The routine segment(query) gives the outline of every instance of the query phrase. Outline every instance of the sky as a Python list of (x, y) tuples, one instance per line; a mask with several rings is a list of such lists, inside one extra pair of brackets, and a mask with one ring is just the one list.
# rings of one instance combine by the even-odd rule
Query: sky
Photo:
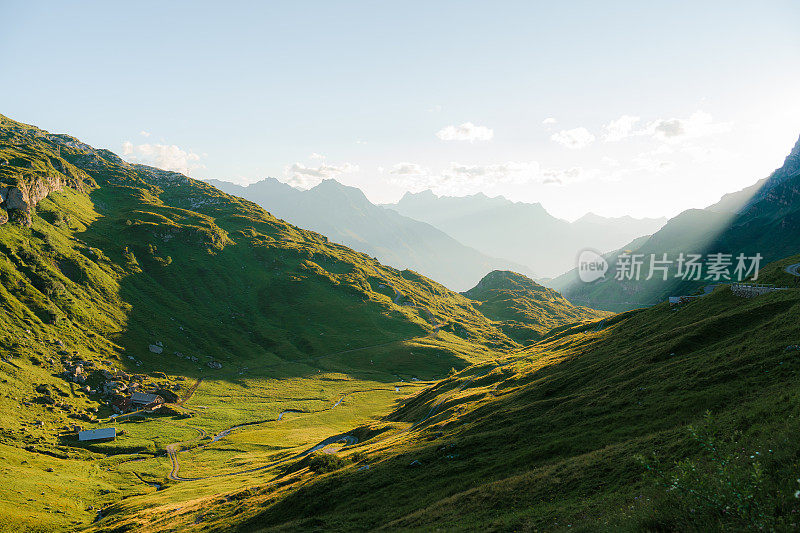
[(247, 185), (270, 176), (306, 189), (328, 177), (359, 188), (375, 203), (396, 202), (405, 192), (431, 189), (439, 195), (498, 194), (515, 201), (540, 202), (552, 214), (572, 221), (589, 211), (606, 216), (673, 216), (686, 209), (703, 207), (764, 177), (781, 163), (800, 135), (800, 3), (792, 1), (726, 2), (531, 2), (147, 2), (23, 2), (0, 0), (0, 113), (54, 132), (71, 134), (92, 145), (110, 149), (128, 160), (181, 171), (199, 179), (213, 178)]

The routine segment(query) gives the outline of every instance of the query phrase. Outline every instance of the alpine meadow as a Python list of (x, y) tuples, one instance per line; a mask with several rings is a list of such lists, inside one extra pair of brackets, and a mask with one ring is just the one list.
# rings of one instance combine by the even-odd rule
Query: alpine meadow
[(797, 99), (800, 8), (783, 0), (729, 6), (719, 1), (644, 5), (627, 2), (525, 3), (207, 2), (34, 4), (12, 0), (1, 5), (3, 59), (0, 64), (0, 380), (0, 532), (274, 532), (433, 531), (474, 532), (787, 532), (800, 530), (800, 110)]

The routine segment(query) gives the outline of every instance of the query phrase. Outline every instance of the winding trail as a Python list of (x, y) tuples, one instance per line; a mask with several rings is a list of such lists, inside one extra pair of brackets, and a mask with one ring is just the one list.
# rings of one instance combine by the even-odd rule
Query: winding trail
[[(346, 447), (358, 443), (358, 438), (349, 434), (339, 434), (328, 438), (302, 452), (257, 467), (200, 477), (184, 477), (179, 474), (180, 465), (178, 457), (179, 452), (186, 451), (206, 445), (198, 442), (193, 446), (180, 450), (176, 448), (182, 443), (175, 443), (167, 446), (167, 450), (172, 466), (168, 478), (175, 481), (194, 481), (213, 478), (226, 477), (259, 471), (279, 465), (283, 463), (301, 458), (334, 443), (343, 442)], [(218, 441), (237, 429), (248, 426), (281, 420), (284, 413), (291, 412), (306, 412), (292, 409), (287, 409), (280, 413), (277, 419), (264, 420), (249, 422), (233, 426), (220, 432), (211, 439), (211, 443)]]
[[(300, 453), (257, 467), (201, 477), (186, 477), (179, 475), (180, 466), (178, 453), (205, 446), (209, 443), (199, 442), (208, 437), (204, 430), (183, 424), (178, 424), (198, 431), (200, 435), (197, 440), (189, 442), (178, 442), (167, 445), (166, 450), (171, 462), (171, 470), (167, 478), (176, 481), (191, 481), (250, 473), (270, 468), (289, 461), (298, 459), (334, 443), (344, 442), (345, 447), (358, 443), (358, 438), (351, 434), (347, 433), (332, 436)], [(391, 388), (377, 388), (352, 391), (345, 394), (330, 407), (317, 411), (305, 411), (290, 408), (281, 412), (276, 419), (260, 420), (239, 424), (226, 429), (212, 437), (211, 443), (216, 442), (240, 428), (270, 422), (281, 421), (284, 414), (289, 412), (312, 413), (333, 409), (339, 406), (346, 397), (358, 393), (380, 391), (380, 390), (397, 391), (397, 387)], [(301, 360), (283, 361), (270, 366), (277, 366), (289, 363), (315, 362), (328, 357), (386, 346), (415, 339), (421, 337), (416, 336), (397, 340), (370, 346), (343, 350)], [(412, 302), (411, 306), (424, 312), (432, 329), (427, 336), (436, 336), (442, 326), (447, 325), (438, 322), (428, 308)], [(381, 272), (375, 267), (375, 273), (396, 293), (392, 303), (399, 306), (405, 305), (400, 301), (405, 295)], [(204, 379), (199, 378), (177, 403), (182, 406), (191, 398)], [(416, 426), (434, 414), (444, 398), (434, 405), (428, 415), (410, 429)], [(462, 390), (478, 376), (474, 376), (457, 390)], [(181, 446), (191, 444), (185, 448)]]
[(223, 430), (212, 437), (209, 443), (199, 442), (209, 437), (204, 430), (183, 424), (177, 423), (172, 424), (190, 428), (200, 432), (197, 440), (191, 442), (190, 446), (180, 449), (181, 445), (189, 443), (183, 441), (167, 445), (166, 449), (171, 463), (171, 470), (167, 478), (176, 481), (193, 481), (205, 479), (230, 476), (258, 471), (278, 465), (288, 461), (298, 459), (334, 443), (343, 442), (348, 446), (356, 444), (359, 440), (355, 436), (348, 434), (335, 435), (300, 453), (258, 467), (201, 477), (182, 477), (179, 472), (180, 468), (178, 453), (192, 450), (218, 441), (228, 436), (234, 431), (240, 428), (264, 423), (281, 421), (285, 413), (312, 414), (334, 409), (341, 404), (346, 397), (359, 393), (379, 391), (390, 391), (395, 389), (389, 388), (372, 388), (355, 390), (345, 394), (333, 405), (316, 411), (306, 411), (298, 409), (289, 408), (279, 413), (278, 417), (274, 419), (265, 419), (242, 423)]
[(785, 267), (784, 271), (789, 274), (798, 277), (800, 277), (800, 263), (796, 263)]

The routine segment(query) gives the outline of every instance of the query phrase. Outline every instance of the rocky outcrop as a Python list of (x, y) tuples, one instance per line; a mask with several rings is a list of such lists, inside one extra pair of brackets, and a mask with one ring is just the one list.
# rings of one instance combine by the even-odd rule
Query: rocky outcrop
[(64, 179), (59, 175), (52, 176), (33, 176), (19, 179), (17, 185), (7, 186), (0, 186), (0, 219), (0, 224), (8, 221), (9, 215), (27, 225), (31, 224), (33, 211), (38, 203), (52, 192), (62, 190), (65, 185)]

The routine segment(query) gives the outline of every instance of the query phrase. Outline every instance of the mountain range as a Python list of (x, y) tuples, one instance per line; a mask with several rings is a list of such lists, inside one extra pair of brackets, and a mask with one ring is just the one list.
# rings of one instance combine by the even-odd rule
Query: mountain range
[(589, 248), (604, 252), (616, 249), (637, 237), (654, 233), (666, 223), (666, 218), (635, 219), (631, 217), (607, 218), (589, 213), (572, 223), (552, 216), (538, 203), (513, 202), (502, 197), (491, 198), (481, 193), (463, 197), (436, 196), (431, 190), (418, 193), (406, 193), (398, 203), (387, 206), (406, 216), (432, 224), (465, 244), (492, 256), (505, 257), (527, 266), (542, 277), (556, 276), (575, 266), (576, 257), (582, 249)]
[(300, 190), (271, 177), (248, 186), (243, 186), (216, 180), (208, 180), (210, 184), (226, 192), (255, 202), (276, 216), (299, 226), (320, 232), (334, 241), (370, 255), (385, 263), (401, 269), (411, 268), (455, 290), (465, 290), (473, 286), (488, 272), (498, 269), (510, 269), (533, 277), (533, 271), (524, 265), (485, 254), (465, 245), (434, 226), (402, 215), (393, 210), (372, 204), (358, 188), (346, 186), (329, 178), (309, 190)]

